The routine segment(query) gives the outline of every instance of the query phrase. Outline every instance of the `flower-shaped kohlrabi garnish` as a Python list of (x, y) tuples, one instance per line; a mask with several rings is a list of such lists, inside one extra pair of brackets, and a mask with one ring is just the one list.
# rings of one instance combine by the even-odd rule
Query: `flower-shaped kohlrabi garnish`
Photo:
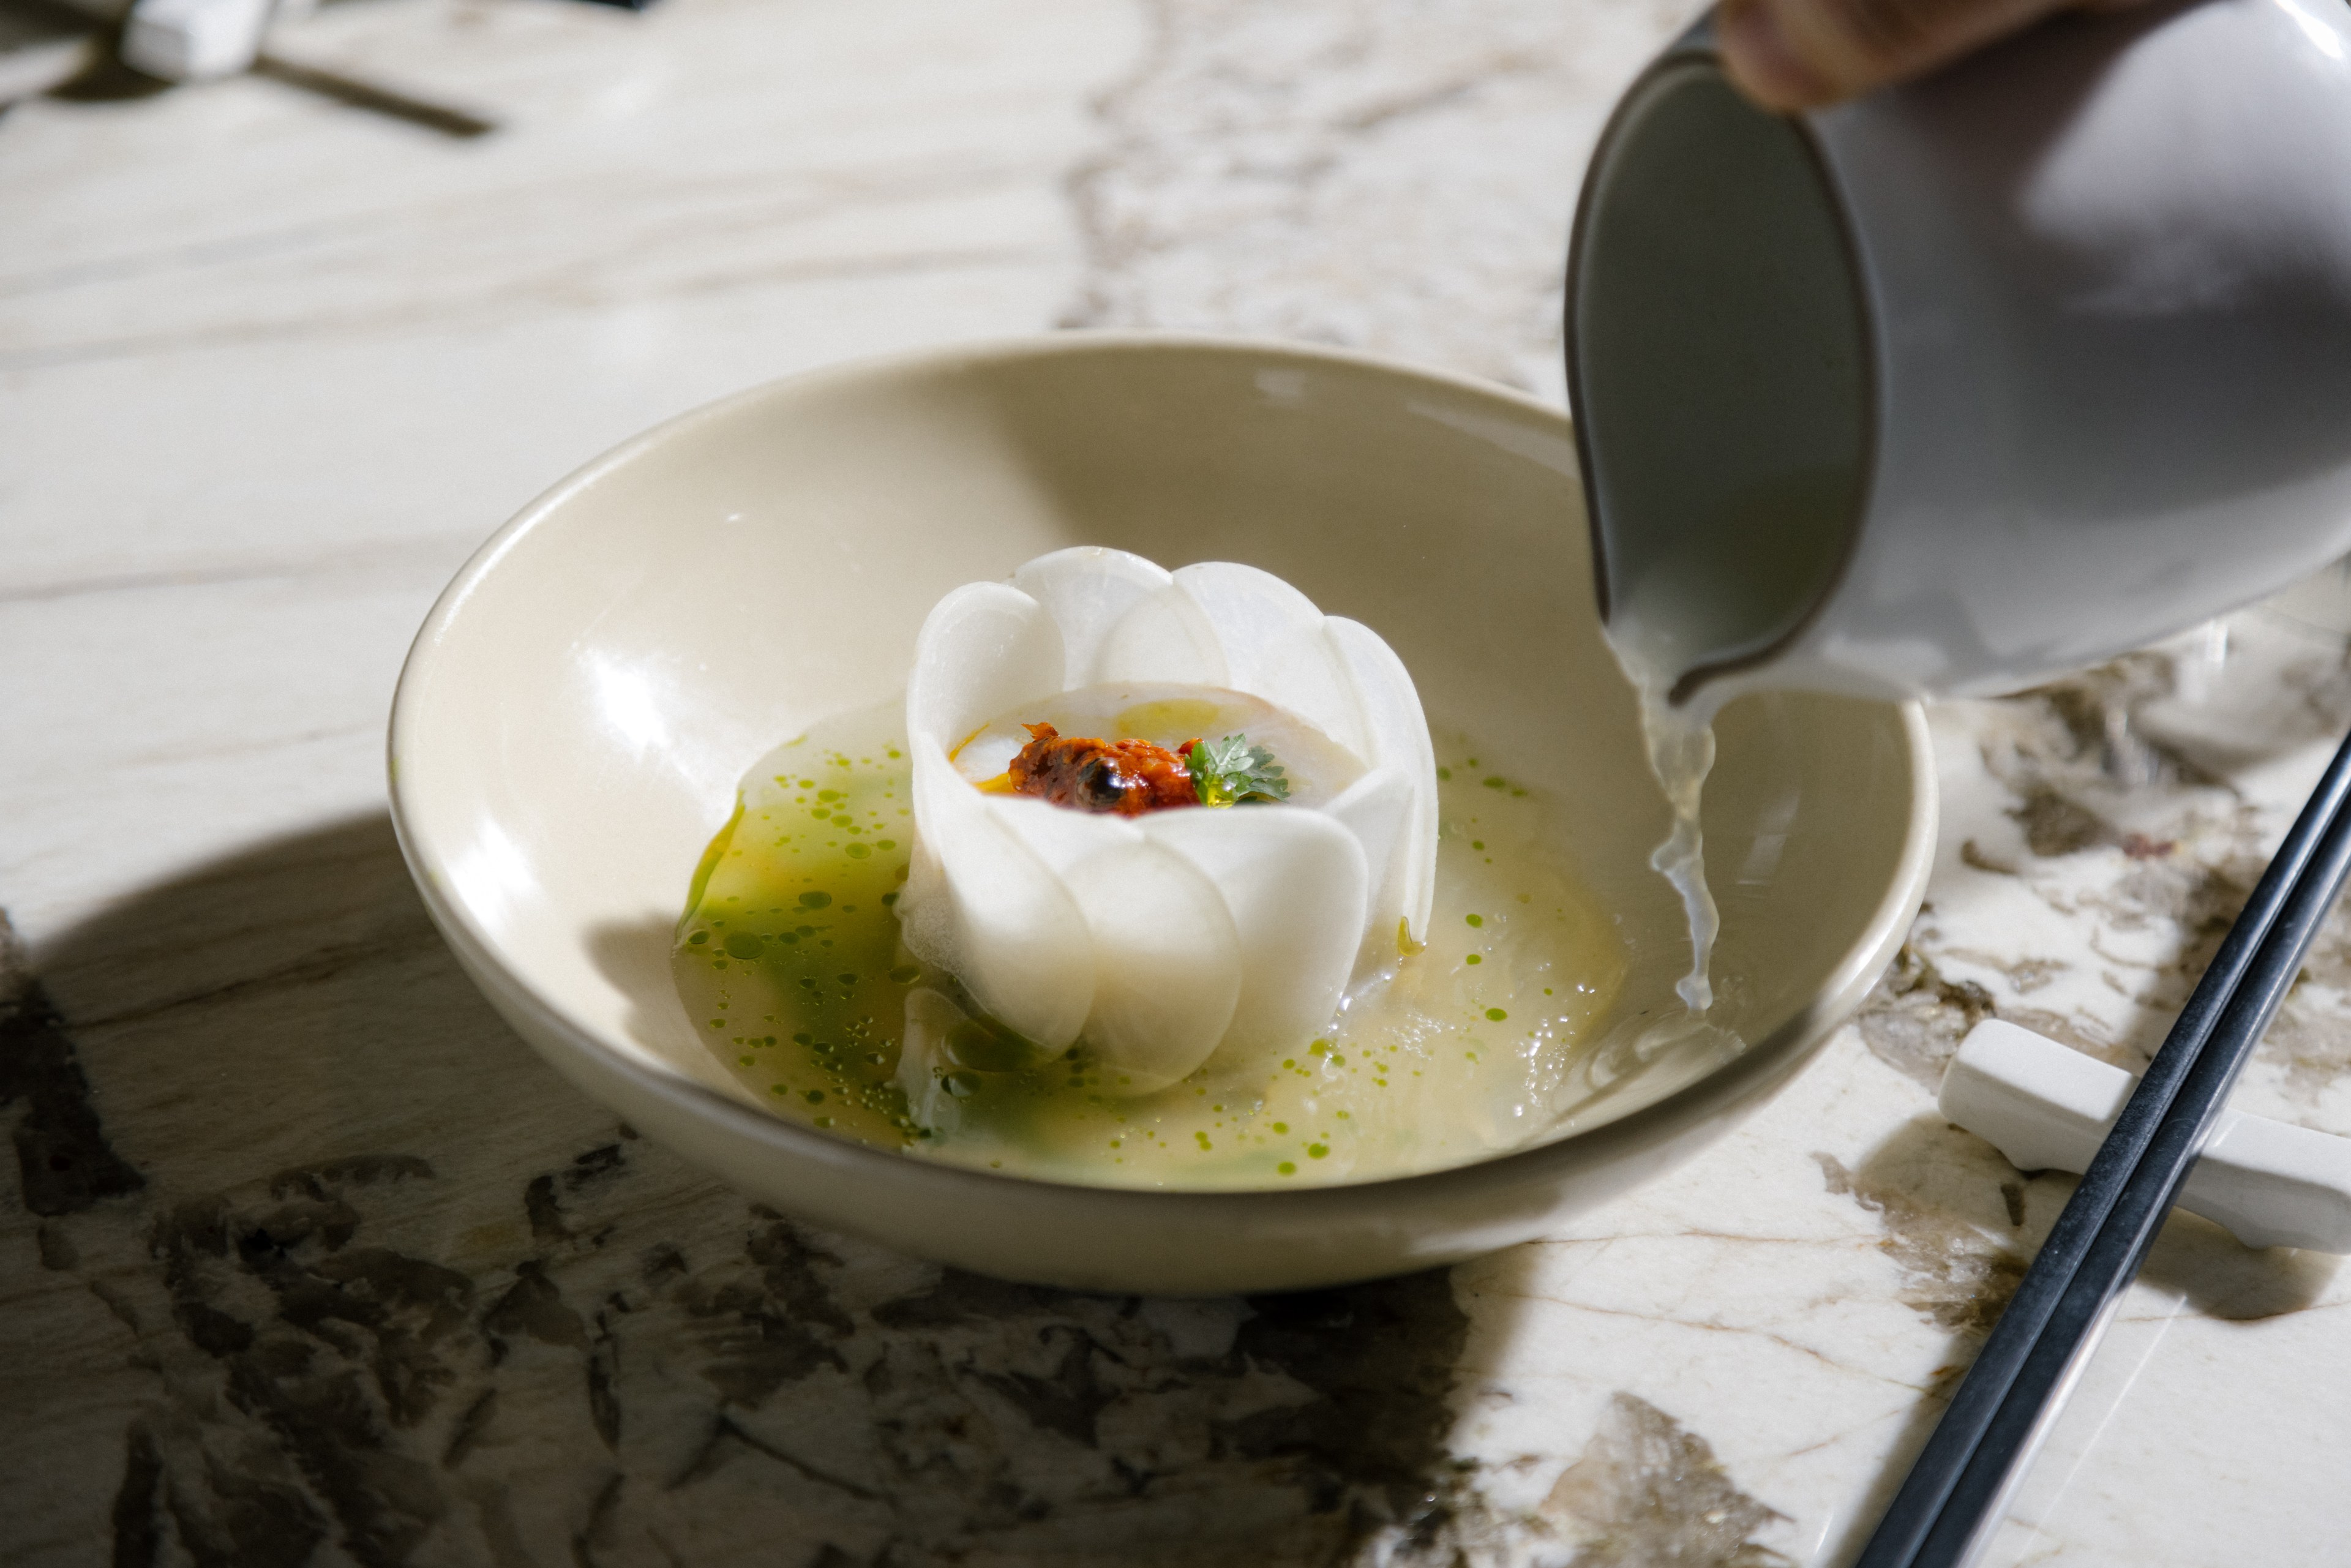
[[(1133, 553), (1080, 547), (1034, 559), (1006, 582), (972, 583), (942, 599), (923, 626), (907, 696), (916, 848), (901, 909), (906, 942), (921, 958), (955, 974), (982, 1011), (1048, 1058), (1083, 1037), (1104, 1061), (1103, 1088), (1139, 1094), (1176, 1082), (1217, 1051), (1298, 1048), (1330, 1022), (1351, 977), (1393, 961), (1425, 936), (1433, 889), (1437, 821), (1434, 756), (1418, 699), (1403, 663), (1364, 625), (1323, 613), (1280, 578), (1247, 566), (1208, 562), (1170, 573)], [(1048, 720), (1071, 735), (1201, 743), (1191, 758), (1203, 805), (1131, 815), (1098, 813), (1006, 791), (1000, 779), (1032, 722)]]

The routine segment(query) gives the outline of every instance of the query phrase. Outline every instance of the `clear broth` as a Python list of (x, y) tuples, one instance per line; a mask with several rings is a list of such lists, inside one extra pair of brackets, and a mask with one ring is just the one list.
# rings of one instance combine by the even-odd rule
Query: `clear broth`
[(902, 716), (895, 707), (830, 722), (765, 757), (743, 783), (737, 812), (705, 852), (678, 934), (673, 966), (678, 990), (714, 1055), (761, 1104), (814, 1127), (923, 1157), (1071, 1182), (1149, 1187), (1252, 1188), (1375, 1179), (1460, 1165), (1540, 1140), (1591, 1094), (1583, 1059), (1615, 1001), (1629, 965), (1615, 923), (1558, 856), (1554, 803), (1544, 789), (1482, 765), (1473, 742), (1439, 739), (1440, 831), (1435, 909), (1426, 946), (1355, 988), (1322, 1034), (1248, 1061), (1214, 1058), (1190, 1078), (1153, 1096), (1108, 1094), (1082, 1041), (1057, 1061), (1024, 1068), (1008, 1057), (983, 1024), (948, 1034), (946, 1075), (935, 1084), (901, 1071), (909, 998), (926, 1009), (956, 992), (951, 977), (926, 971), (900, 944), (894, 906), (911, 857), (913, 824)]

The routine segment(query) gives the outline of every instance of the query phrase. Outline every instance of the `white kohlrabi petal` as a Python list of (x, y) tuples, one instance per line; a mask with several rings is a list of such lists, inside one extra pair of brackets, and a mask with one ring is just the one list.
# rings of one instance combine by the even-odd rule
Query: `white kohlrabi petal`
[(1096, 813), (1054, 805), (1030, 796), (983, 796), (984, 808), (1000, 827), (1018, 840), (1055, 876), (1066, 878), (1092, 857), (1142, 841), (1142, 831), (1130, 821), (1113, 814)]
[(1085, 684), (1179, 684), (1217, 687), (1231, 687), (1226, 657), (1215, 629), (1191, 597), (1172, 582), (1138, 603), (1120, 619), (1102, 640)]
[[(1132, 820), (1065, 809), (1032, 800), (996, 797), (987, 800), (988, 811), (1070, 889), (1088, 925), (1095, 964), (1093, 1006), (1083, 1030), (1089, 1042), (1113, 1071), (1104, 1087), (1115, 1093), (1148, 1093), (1178, 1081), (1205, 1061), (1230, 1031), (1248, 974), (1231, 914), (1217, 885), (1183, 857), (1155, 846), (1145, 831), (1154, 817)], [(1208, 814), (1181, 810), (1155, 815), (1166, 819)]]
[(1084, 545), (1056, 551), (1027, 562), (1012, 576), (1013, 586), (1035, 599), (1056, 622), (1063, 640), (1065, 659), (1063, 682), (1070, 689), (1094, 683), (1101, 647), (1115, 626), (1144, 600), (1167, 589), (1171, 575), (1158, 565), (1131, 552)]
[(931, 737), (948, 752), (998, 713), (1058, 693), (1062, 687), (1064, 659), (1061, 635), (1051, 616), (1031, 596), (1003, 583), (974, 583), (952, 591), (935, 607), (919, 633), (907, 696), (909, 735)]
[(1374, 768), (1324, 809), (1328, 819), (1346, 831), (1361, 847), (1367, 868), (1364, 899), (1354, 928), (1362, 940), (1353, 960), (1358, 970), (1391, 962), (1399, 955), (1398, 925), (1411, 918), (1406, 900), (1412, 846), (1407, 831), (1415, 800), (1405, 771), (1392, 766)]
[[(1302, 595), (1270, 574), (1230, 563), (1192, 566), (1172, 575), (1124, 551), (1073, 549), (1030, 561), (1010, 584), (977, 584), (947, 596), (925, 624), (908, 695), (917, 836), (902, 911), (909, 946), (960, 977), (978, 1008), (1052, 1051), (1083, 1030), (1112, 1071), (1105, 1089), (1143, 1093), (1179, 1081), (1229, 1039), (1239, 1049), (1295, 1045), (1328, 1022), (1360, 957), (1392, 957), (1400, 920), (1425, 937), (1434, 883), (1435, 758), (1409, 678), (1383, 642), (1355, 623), (1327, 619)], [(998, 772), (1019, 743), (1014, 721), (1073, 688), (1130, 685), (1241, 691), (1279, 710), (1302, 758), (1310, 727), (1368, 768), (1324, 810), (1295, 806), (1155, 813), (1137, 821), (974, 790), (968, 780)], [(993, 724), (988, 743), (957, 759), (948, 753)], [(907, 1024), (911, 1042), (935, 1035), (928, 1014)], [(942, 997), (934, 1011), (952, 1028), (954, 1008)]]
[(1234, 921), (1216, 885), (1180, 854), (1146, 839), (1086, 859), (1066, 880), (1090, 926), (1095, 966), (1093, 1008), (1084, 1025), (1086, 1039), (1110, 1069), (1108, 1089), (1140, 1094), (1176, 1082), (1213, 1053), (1232, 1022), (1242, 983), (1242, 956)]
[(1342, 746), (1362, 756), (1364, 750), (1364, 725), (1352, 688), (1322, 632), (1324, 616), (1301, 591), (1269, 572), (1236, 563), (1216, 562), (1184, 567), (1173, 574), (1176, 584), (1192, 599), (1213, 628), (1228, 672), (1228, 685), (1260, 697), (1311, 723)]
[(1143, 819), (1144, 831), (1155, 841), (1182, 855), (1214, 883), (1232, 915), (1241, 954), (1241, 993), (1227, 1036), (1233, 1048), (1296, 1047), (1331, 1022), (1347, 981), (1360, 937), (1367, 877), (1364, 855), (1352, 832), (1328, 816), (1301, 808), (1248, 806), (1156, 813)]
[(904, 939), (918, 956), (956, 975), (987, 1014), (1050, 1052), (1063, 1050), (1076, 1038), (1093, 1005), (1095, 963), (1085, 915), (1062, 881), (989, 813), (988, 800), (957, 775), (937, 741), (927, 736), (910, 736), (914, 809), (922, 835), (915, 871), (901, 904)]
[(1408, 671), (1389, 645), (1369, 628), (1346, 618), (1329, 617), (1323, 632), (1347, 677), (1364, 723), (1365, 745), (1360, 755), (1374, 768), (1400, 768), (1411, 788), (1411, 805), (1400, 837), (1403, 849), (1399, 906), (1416, 940), (1426, 940), (1434, 895), (1439, 814), (1435, 756), (1423, 707)]

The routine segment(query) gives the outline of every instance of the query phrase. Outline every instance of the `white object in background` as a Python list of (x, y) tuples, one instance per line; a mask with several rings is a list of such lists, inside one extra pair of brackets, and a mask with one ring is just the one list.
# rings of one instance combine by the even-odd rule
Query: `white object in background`
[(147, 75), (172, 82), (209, 80), (240, 74), (253, 67), (272, 16), (274, 0), (135, 0), (128, 15), (119, 51), (124, 63)]
[[(1938, 1102), (1945, 1117), (1991, 1143), (2020, 1170), (2057, 1169), (2078, 1174), (2086, 1168), (2137, 1084), (2131, 1073), (2010, 1023), (1987, 1019), (1970, 1033), (1945, 1074)], [(2225, 1108), (2179, 1197), (2180, 1206), (2223, 1225), (2249, 1247), (2290, 1246), (2336, 1254), (2351, 1254), (2351, 1140)]]
[[(1109, 1092), (1143, 1094), (1182, 1080), (1228, 1040), (1238, 1049), (1301, 1045), (1332, 1019), (1352, 974), (1398, 955), (1402, 926), (1425, 940), (1433, 891), (1437, 820), (1434, 753), (1419, 701), (1401, 660), (1367, 627), (1323, 613), (1292, 586), (1253, 567), (1209, 562), (1170, 572), (1130, 552), (1082, 546), (1035, 559), (1006, 582), (968, 584), (942, 599), (922, 627), (907, 695), (916, 847), (901, 912), (910, 948), (956, 975), (987, 1013), (1052, 1055), (1081, 1034), (1113, 1070)], [(984, 793), (956, 769), (956, 752), (986, 727), (1066, 692), (1125, 682), (1254, 697), (1322, 735), (1362, 769), (1332, 800), (1102, 816), (1024, 797)]]

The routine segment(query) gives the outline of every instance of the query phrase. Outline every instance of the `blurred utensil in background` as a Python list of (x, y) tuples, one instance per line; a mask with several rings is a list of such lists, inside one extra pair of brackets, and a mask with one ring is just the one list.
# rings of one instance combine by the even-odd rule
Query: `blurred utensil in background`
[(23, 99), (39, 96), (80, 78), (103, 64), (110, 55), (109, 40), (82, 16), (44, 4), (0, 7), (0, 109)]
[[(113, 61), (145, 78), (171, 85), (200, 83), (250, 74), (462, 138), (484, 136), (498, 127), (498, 120), (480, 110), (316, 59), (287, 47), (287, 36), (315, 11), (318, 0), (5, 0), (0, 6), (0, 108), (67, 87)], [(630, 10), (643, 10), (651, 0), (594, 0)]]

